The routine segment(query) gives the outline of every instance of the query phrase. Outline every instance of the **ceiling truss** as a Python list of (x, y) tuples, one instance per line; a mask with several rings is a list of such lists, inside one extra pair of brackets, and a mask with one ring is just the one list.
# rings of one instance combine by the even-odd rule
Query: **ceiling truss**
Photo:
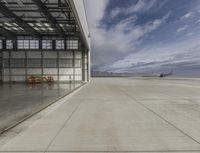
[(57, 36), (61, 37), (76, 36), (79, 34), (79, 28), (77, 24), (72, 11), (67, 1), (63, 0), (9, 0), (5, 1), (0, 1), (0, 35), (5, 37), (14, 39), (18, 36), (23, 35), (30, 35), (36, 38), (41, 38), (41, 36)]
[(24, 21), (19, 17), (13, 13), (10, 9), (5, 6), (4, 4), (0, 3), (0, 12), (5, 16), (9, 18), (14, 22), (17, 24), (28, 33), (33, 36), (36, 37), (40, 37), (40, 34), (35, 30), (31, 27)]

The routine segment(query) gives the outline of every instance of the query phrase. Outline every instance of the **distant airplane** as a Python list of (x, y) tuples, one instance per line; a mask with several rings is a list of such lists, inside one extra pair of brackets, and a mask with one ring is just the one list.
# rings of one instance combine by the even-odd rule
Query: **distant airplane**
[(168, 73), (164, 73), (160, 74), (160, 76), (161, 78), (173, 75), (173, 71), (172, 71)]

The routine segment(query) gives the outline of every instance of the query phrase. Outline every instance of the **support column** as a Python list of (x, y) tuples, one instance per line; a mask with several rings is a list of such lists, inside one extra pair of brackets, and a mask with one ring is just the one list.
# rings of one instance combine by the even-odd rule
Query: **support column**
[(87, 81), (89, 82), (91, 78), (91, 62), (90, 64), (91, 60), (90, 57), (91, 59), (90, 55), (91, 57), (91, 53), (90, 50), (87, 50), (87, 74), (88, 78)]
[(12, 77), (11, 70), (11, 61), (12, 63), (11, 51), (9, 49), (9, 81), (10, 83), (12, 79), (10, 78)]
[(25, 50), (25, 75), (26, 81), (28, 78), (28, 63), (27, 50)]
[(44, 55), (42, 47), (42, 40), (40, 38), (39, 43), (39, 50), (41, 54), (41, 74), (43, 77), (44, 73)]
[(82, 61), (81, 59), (82, 65), (82, 81), (85, 82), (85, 49), (83, 47), (82, 52)]
[(17, 41), (18, 40), (14, 40), (12, 41), (13, 43), (13, 50), (16, 51), (18, 47), (17, 44), (18, 46)]
[(57, 51), (57, 79), (59, 83), (60, 81), (60, 72), (59, 59), (60, 59), (59, 56), (59, 51)]
[(73, 82), (74, 84), (76, 80), (75, 79), (75, 51), (73, 51)]

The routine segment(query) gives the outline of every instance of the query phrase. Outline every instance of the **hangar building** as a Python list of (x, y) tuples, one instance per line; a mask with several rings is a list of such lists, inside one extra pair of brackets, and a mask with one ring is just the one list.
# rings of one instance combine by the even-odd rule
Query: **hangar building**
[(90, 38), (86, 16), (85, 9), (84, 0), (2, 0), (0, 3), (0, 81), (5, 82), (25, 82), (29, 76), (50, 76), (56, 81), (68, 81), (72, 80), (76, 82), (84, 81), (85, 82), (89, 81), (90, 75)]

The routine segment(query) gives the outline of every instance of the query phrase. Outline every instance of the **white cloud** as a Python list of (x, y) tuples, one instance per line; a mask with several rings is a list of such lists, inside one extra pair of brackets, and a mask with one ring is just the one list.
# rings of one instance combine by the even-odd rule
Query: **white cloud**
[(188, 29), (189, 27), (189, 25), (184, 25), (184, 26), (177, 29), (177, 33), (179, 33)]
[[(171, 13), (167, 13), (163, 18), (153, 20), (143, 25), (139, 25), (135, 24), (137, 17), (136, 15), (132, 15), (132, 16), (121, 21), (115, 24), (112, 28), (108, 29), (102, 28), (102, 26), (99, 26), (101, 20), (104, 16), (105, 10), (109, 0), (101, 0), (97, 1), (91, 0), (86, 0), (87, 7), (87, 13), (89, 20), (90, 29), (92, 42), (92, 67), (95, 68), (97, 67), (102, 70), (104, 66), (107, 66), (118, 60), (120, 60), (125, 56), (131, 52), (134, 52), (137, 45), (142, 42), (143, 38), (153, 31), (160, 27), (163, 23), (167, 20)], [(147, 7), (151, 7), (144, 4), (144, 0), (140, 0), (142, 1), (135, 6), (135, 11), (139, 11), (141, 9)], [(112, 14), (115, 16), (118, 11)], [(151, 1), (151, 3), (155, 3), (155, 0)], [(149, 1), (145, 0), (147, 1), (149, 5)]]
[[(137, 45), (141, 43), (148, 34), (157, 29), (170, 17), (170, 13), (166, 14), (163, 18), (156, 19), (142, 25), (137, 25), (137, 19), (138, 21), (137, 12), (143, 12), (153, 7), (158, 1), (141, 0), (137, 3), (127, 8), (117, 8), (112, 11), (109, 15), (110, 19), (117, 17), (121, 13), (126, 14), (135, 14), (130, 17), (123, 20), (117, 23), (108, 29), (104, 28), (100, 23), (105, 14), (106, 7), (109, 1), (110, 0), (86, 0), (87, 4), (87, 12), (89, 20), (92, 39), (92, 55), (93, 67), (97, 70), (109, 70), (117, 72), (122, 72), (128, 70), (132, 71), (137, 70), (145, 70), (158, 69), (165, 65), (173, 65), (186, 63), (193, 62), (192, 64), (196, 63), (200, 65), (200, 46), (199, 44), (200, 40), (196, 38), (192, 40), (193, 37), (189, 37), (192, 39), (180, 43), (175, 45), (169, 44), (158, 46), (157, 44), (148, 48), (144, 48), (144, 46), (142, 50), (136, 50)], [(177, 29), (177, 33), (185, 31), (185, 36), (192, 36), (195, 32), (187, 32), (187, 29), (191, 26), (185, 25)], [(194, 12), (189, 12), (181, 17), (180, 19), (185, 19), (194, 18)], [(200, 23), (199, 20), (195, 23)], [(150, 5), (145, 5), (148, 3)]]
[(157, 46), (152, 46), (151, 48), (147, 48), (143, 49), (138, 52), (132, 53), (127, 56), (123, 59), (113, 63), (113, 64), (108, 67), (105, 67), (105, 70), (109, 71), (118, 72), (125, 72), (128, 70), (129, 72), (142, 71), (150, 71), (162, 68), (164, 66), (169, 65), (173, 65), (172, 68), (174, 66), (188, 63), (189, 64), (195, 64), (199, 65), (200, 63), (200, 46), (199, 39), (183, 42), (180, 43), (169, 47), (168, 45), (159, 47)]
[(109, 19), (114, 19), (116, 17), (121, 13), (122, 13), (122, 10), (120, 8), (117, 8), (113, 9), (110, 13), (109, 17), (111, 18)]
[(92, 30), (92, 44), (93, 48), (95, 48), (93, 51), (95, 55), (95, 64), (99, 66), (102, 66), (107, 65), (116, 61), (124, 57), (127, 53), (135, 51), (134, 50), (136, 45), (139, 44), (142, 39), (151, 32), (158, 28), (159, 26), (165, 22), (168, 17), (169, 17), (170, 13), (166, 14), (163, 18), (154, 20), (143, 25), (134, 25), (133, 23), (137, 20), (137, 16), (133, 16), (129, 18), (123, 20), (108, 30), (107, 30), (100, 28), (96, 28)]
[(186, 19), (193, 18), (194, 17), (194, 13), (193, 12), (189, 12), (187, 13), (180, 18), (181, 20)]
[(86, 6), (87, 14), (90, 26), (90, 28), (93, 28), (97, 26), (97, 25), (104, 15), (106, 7), (109, 1), (110, 0), (85, 0), (86, 4)]
[(200, 24), (200, 19), (196, 21), (196, 24)]
[(194, 35), (194, 33), (192, 32), (188, 33), (185, 35), (189, 37)]
[(136, 4), (131, 6), (127, 9), (125, 11), (126, 15), (127, 14), (138, 12), (143, 12), (148, 10), (154, 6), (157, 2), (157, 0), (153, 0), (149, 1), (145, 0), (139, 0)]
[(132, 4), (132, 5), (126, 8), (117, 8), (113, 9), (110, 13), (110, 19), (112, 19), (116, 17), (120, 14), (125, 14), (125, 15), (134, 13), (138, 13), (145, 12), (151, 9), (152, 8), (156, 9), (160, 9), (168, 0), (161, 0), (163, 1), (157, 0), (139, 0), (136, 4)]

